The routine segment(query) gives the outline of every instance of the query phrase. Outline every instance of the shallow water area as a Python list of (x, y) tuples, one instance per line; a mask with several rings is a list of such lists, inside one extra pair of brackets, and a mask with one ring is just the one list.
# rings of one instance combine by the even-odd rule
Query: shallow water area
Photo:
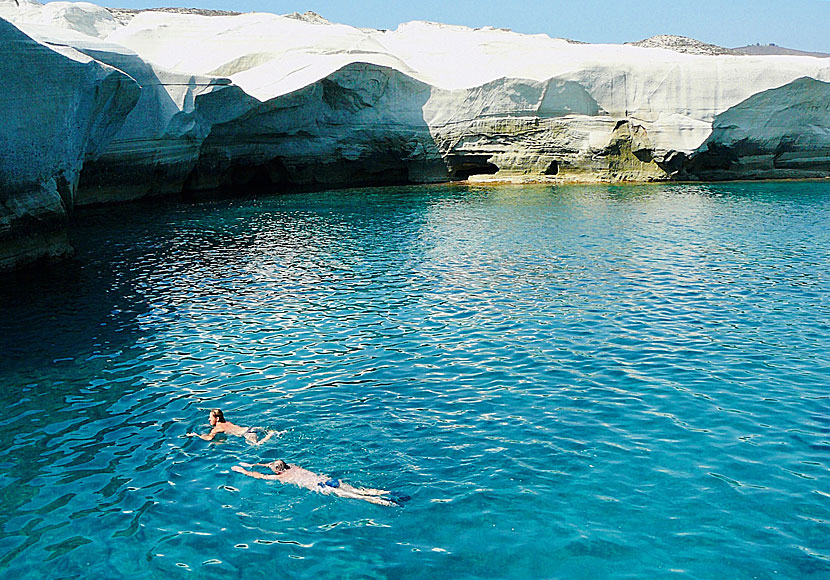
[[(830, 182), (623, 186), (424, 186), (93, 209), (79, 215), (72, 232), (77, 258), (46, 273), (0, 280), (0, 377), (5, 421), (0, 437), (0, 575), (12, 578), (108, 577), (357, 578), (829, 578), (830, 559)], [(412, 497), (401, 508), (389, 508), (241, 476), (229, 469), (238, 463), (280, 458), (350, 483), (399, 491)], [(209, 443), (185, 434), (208, 431), (208, 409), (220, 406), (234, 423), (286, 431), (260, 447), (224, 435)]]

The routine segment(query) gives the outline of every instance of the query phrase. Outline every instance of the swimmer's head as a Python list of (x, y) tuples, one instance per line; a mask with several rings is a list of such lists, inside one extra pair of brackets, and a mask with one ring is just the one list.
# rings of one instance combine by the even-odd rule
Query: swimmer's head
[(276, 460), (267, 465), (276, 473), (280, 473), (291, 468), (287, 463), (282, 460)]
[(209, 421), (211, 425), (215, 425), (217, 423), (222, 423), (226, 422), (222, 410), (217, 408), (218, 409), (211, 409), (209, 417)]

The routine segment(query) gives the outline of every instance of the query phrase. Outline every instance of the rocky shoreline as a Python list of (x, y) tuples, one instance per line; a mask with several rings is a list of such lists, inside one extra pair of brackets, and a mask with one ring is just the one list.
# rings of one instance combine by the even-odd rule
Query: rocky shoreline
[(5, 114), (0, 123), (0, 270), (70, 254), (64, 230), (75, 207), (181, 194), (193, 197), (218, 189), (267, 191), (457, 181), (528, 183), (824, 178), (830, 175), (830, 59), (813, 56), (744, 56), (678, 37), (661, 37), (635, 45), (590, 45), (490, 28), (480, 29), (416, 22), (386, 32), (332, 24), (316, 15), (236, 14), (185, 10), (115, 11), (83, 3), (0, 0), (0, 74), (8, 89), (0, 97)]

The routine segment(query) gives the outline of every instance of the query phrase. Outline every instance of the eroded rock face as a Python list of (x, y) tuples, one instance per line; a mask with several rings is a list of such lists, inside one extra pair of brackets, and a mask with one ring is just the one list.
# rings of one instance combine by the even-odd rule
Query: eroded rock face
[(495, 175), (499, 178), (552, 177), (574, 180), (633, 180), (644, 181), (667, 178), (668, 172), (654, 160), (654, 147), (644, 126), (625, 120), (620, 120), (603, 109), (579, 83), (556, 79), (543, 82), (513, 79), (499, 79), (481, 87), (458, 91), (435, 91), (424, 112), (439, 150), (446, 160), (451, 179), (466, 179), (474, 175)]
[(138, 98), (139, 89), (135, 81), (117, 70), (102, 65), (69, 48), (62, 48), (60, 53), (38, 43), (4, 20), (0, 18), (0, 44), (3, 56), (0, 60), (0, 76), (5, 84), (0, 96), (0, 109), (4, 112), (0, 125), (0, 266), (1, 270), (45, 258), (53, 258), (70, 252), (65, 233), (68, 214), (75, 204), (78, 180), (85, 158), (94, 158), (118, 129)]
[(87, 160), (81, 173), (76, 204), (81, 205), (105, 203), (180, 193), (199, 158), (201, 145), (211, 126), (203, 122), (198, 112), (197, 97), (216, 91), (231, 88), (229, 80), (219, 78), (182, 75), (151, 67), (136, 55), (87, 49), (88, 54), (127, 73), (141, 84), (141, 93), (137, 104), (125, 119), (123, 126), (97, 158)]
[(830, 83), (802, 77), (782, 87), (757, 94), (717, 116), (713, 124), (712, 134), (693, 156), (684, 170), (690, 178), (708, 180), (739, 179), (805, 178), (830, 176)]
[(411, 183), (446, 180), (446, 167), (431, 137), (428, 126), (423, 117), (423, 107), (430, 97), (430, 87), (392, 69), (375, 65), (358, 63), (349, 65), (302, 89), (261, 103), (252, 102), (237, 115), (229, 116), (223, 103), (226, 98), (240, 99), (232, 93), (215, 93), (198, 99), (199, 110), (212, 128), (203, 144), (199, 162), (187, 184), (188, 190), (195, 191), (228, 186), (249, 185), (275, 189), (288, 189), (297, 187)]
[[(335, 122), (329, 112), (323, 121), (325, 138), (317, 129), (319, 101), (303, 97), (312, 86), (332, 81), (338, 71), (364, 63), (427, 85), (430, 95), (423, 107), (423, 119), (446, 166), (445, 180), (487, 173), (503, 178), (553, 175), (553, 164), (560, 179), (614, 180), (668, 179), (678, 174), (684, 161), (708, 138), (716, 115), (759, 92), (780, 86), (803, 75), (830, 79), (830, 62), (812, 58), (779, 59), (772, 67), (769, 59), (718, 55), (729, 51), (664, 49), (665, 41), (649, 47), (575, 44), (541, 35), (529, 36), (496, 29), (479, 29), (418, 22), (403, 25), (394, 31), (373, 31), (332, 24), (322, 19), (299, 19), (260, 14), (208, 18), (183, 14), (142, 13), (108, 38), (129, 47), (143, 58), (169, 70), (224, 76), (253, 100), (244, 105), (250, 109), (220, 120), (204, 147), (205, 157), (188, 185), (197, 189), (236, 182), (259, 162), (264, 164), (256, 182), (267, 174), (280, 175), (280, 183), (348, 185), (352, 174), (344, 167), (368, 167), (369, 158), (379, 163), (377, 179), (410, 179), (422, 169), (391, 170), (390, 165), (420, 163), (403, 146), (384, 144), (383, 127), (389, 125), (399, 141), (401, 124), (395, 121), (394, 100), (373, 106), (374, 137), (365, 130), (366, 115), (343, 115)], [(285, 135), (282, 124), (271, 124), (272, 110), (306, 121), (305, 134)], [(689, 38), (670, 46), (702, 45)], [(391, 152), (386, 156), (369, 155), (372, 148)], [(367, 154), (363, 161), (354, 163), (357, 149)], [(374, 75), (351, 84), (378, 82)], [(428, 180), (438, 179), (432, 168), (423, 175)], [(238, 110), (226, 93), (220, 100)], [(416, 148), (430, 158), (433, 147)], [(366, 146), (369, 138), (379, 139), (375, 146)], [(416, 128), (412, 139), (423, 143)], [(274, 134), (263, 135), (266, 127), (273, 127)], [(632, 138), (633, 150), (624, 143)], [(357, 174), (371, 178), (363, 169)]]
[(596, 169), (589, 159), (607, 136), (613, 121), (579, 83), (557, 80), (541, 82), (519, 79), (499, 79), (481, 86), (465, 90), (445, 91), (436, 90), (423, 111), (439, 150), (446, 160), (450, 179), (466, 179), (474, 175), (498, 175), (503, 178), (531, 175), (547, 175), (572, 176)]

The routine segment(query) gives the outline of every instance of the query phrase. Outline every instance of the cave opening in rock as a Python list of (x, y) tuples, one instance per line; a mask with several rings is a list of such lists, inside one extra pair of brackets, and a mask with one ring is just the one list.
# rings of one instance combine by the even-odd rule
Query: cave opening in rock
[(498, 166), (492, 163), (487, 162), (485, 163), (464, 163), (454, 169), (451, 177), (455, 180), (466, 180), (473, 175), (491, 175), (496, 174), (499, 170)]
[(282, 160), (277, 157), (263, 163), (253, 160), (238, 160), (225, 167), (215, 168), (206, 163), (194, 169), (184, 183), (183, 193), (187, 195), (194, 192), (215, 189), (233, 192), (248, 192), (255, 193), (281, 191), (287, 189), (291, 184), (287, 169)]
[(556, 160), (552, 160), (547, 168), (543, 174), (550, 176), (557, 175), (559, 171), (559, 162)]

